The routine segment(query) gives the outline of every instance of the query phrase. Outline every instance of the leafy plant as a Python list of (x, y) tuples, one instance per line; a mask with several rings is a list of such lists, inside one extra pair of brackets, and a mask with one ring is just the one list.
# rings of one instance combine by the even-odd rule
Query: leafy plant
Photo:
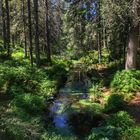
[(108, 99), (106, 105), (105, 103), (104, 111), (107, 112), (116, 112), (120, 110), (123, 110), (125, 106), (125, 103), (123, 95), (115, 94), (114, 94), (110, 95), (110, 97)]
[(140, 137), (140, 127), (130, 127), (132, 128), (128, 128), (123, 134), (122, 139), (125, 140), (138, 140)]
[(124, 71), (119, 71), (116, 73), (112, 82), (111, 85), (113, 92), (117, 92), (126, 93), (135, 92), (139, 90), (140, 88), (140, 71), (122, 70)]
[(120, 140), (120, 138), (119, 134), (120, 130), (112, 126), (103, 126), (101, 127), (93, 128), (91, 134), (85, 139), (88, 140), (114, 140), (114, 137), (116, 140)]
[[(17, 139), (26, 140), (24, 139), (30, 140), (34, 140), (32, 139), (36, 140), (40, 139), (41, 136), (43, 132), (41, 131), (45, 131), (43, 127), (43, 125), (41, 120), (42, 119), (38, 117), (32, 118), (34, 117), (29, 117), (28, 119), (24, 119), (20, 117), (21, 116), (21, 112), (20, 112), (20, 116), (18, 116), (18, 115), (13, 112), (9, 112), (9, 110), (7, 113), (0, 117), (0, 131), (3, 127), (3, 131), (5, 134), (7, 139), (11, 139), (12, 140)], [(22, 111), (23, 115), (27, 115), (27, 114)]]
[(58, 134), (55, 132), (50, 132), (52, 133), (48, 132), (46, 132), (42, 135), (41, 140), (75, 140), (77, 139), (73, 136), (63, 136), (65, 135)]
[(97, 101), (98, 102), (100, 98), (103, 98), (103, 94), (101, 84), (94, 84), (90, 87), (92, 88), (89, 88), (89, 91), (90, 95), (95, 102)]
[(45, 97), (47, 97), (52, 96), (56, 91), (56, 86), (57, 88), (56, 83), (55, 81), (51, 81), (46, 79), (47, 80), (43, 80), (40, 84), (40, 93), (39, 94)]
[(23, 109), (29, 113), (36, 113), (42, 111), (43, 111), (43, 110), (45, 107), (45, 98), (44, 98), (40, 96), (28, 94), (22, 94), (20, 95), (15, 97), (13, 101), (12, 100), (12, 105), (16, 106), (17, 107), (21, 107), (19, 108)]
[(121, 111), (111, 116), (107, 121), (107, 125), (117, 127), (115, 128), (120, 128), (122, 133), (126, 130), (127, 130), (132, 127), (133, 127), (135, 123), (134, 122), (134, 121), (130, 115), (126, 112), (125, 111)]

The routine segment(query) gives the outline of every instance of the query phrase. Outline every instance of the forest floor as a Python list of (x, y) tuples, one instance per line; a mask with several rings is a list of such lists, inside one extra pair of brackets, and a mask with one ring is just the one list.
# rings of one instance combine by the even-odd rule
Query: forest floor
[[(136, 125), (140, 125), (140, 92), (138, 92), (134, 98), (128, 103), (126, 110), (131, 116), (135, 119)], [(107, 87), (104, 87), (103, 92), (105, 96), (110, 96), (111, 92), (111, 89)]]
[(132, 100), (131, 101), (128, 105), (128, 112), (132, 115), (135, 120), (137, 125), (140, 125), (140, 92), (138, 92), (135, 98)]

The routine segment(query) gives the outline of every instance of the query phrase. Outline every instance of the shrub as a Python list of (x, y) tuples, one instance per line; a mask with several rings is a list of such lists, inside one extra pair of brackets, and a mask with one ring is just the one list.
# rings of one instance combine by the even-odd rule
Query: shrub
[[(42, 119), (38, 117), (32, 118), (34, 117), (31, 117), (26, 120), (24, 120), (21, 118), (16, 114), (12, 112), (9, 112), (0, 117), (0, 129), (3, 128), (3, 132), (5, 132), (6, 138), (6, 139), (11, 140), (26, 140), (24, 139), (29, 140), (37, 140), (41, 138), (41, 134), (44, 133), (41, 131), (44, 131), (43, 125), (41, 120)], [(25, 113), (24, 115), (26, 115)]]
[(110, 97), (108, 99), (106, 105), (105, 103), (104, 111), (107, 112), (116, 112), (120, 110), (123, 110), (125, 106), (125, 103), (123, 95), (115, 94), (114, 94), (110, 95)]
[(115, 75), (113, 80), (111, 84), (111, 86), (114, 92), (119, 92), (124, 93), (135, 92), (139, 90), (140, 88), (140, 71), (122, 70), (124, 71), (118, 71)]
[(56, 64), (54, 65), (48, 69), (48, 73), (49, 77), (50, 78), (54, 80), (54, 79), (59, 81), (63, 80), (61, 79), (64, 78), (66, 76), (67, 72), (66, 68), (65, 70), (65, 65), (61, 64)]
[(113, 115), (107, 119), (106, 123), (102, 126), (95, 128), (93, 128), (91, 133), (88, 137), (87, 140), (114, 140), (115, 137), (115, 140), (131, 140), (131, 139), (135, 140), (136, 137), (137, 139), (140, 133), (140, 129), (134, 127), (134, 121), (128, 113), (123, 111), (122, 111), (118, 112), (119, 113)]
[(35, 93), (37, 92), (38, 86), (39, 85), (37, 80), (35, 78), (31, 78), (34, 77), (31, 75), (34, 75), (28, 72), (26, 67), (22, 67), (14, 68), (16, 67), (11, 67), (8, 72), (8, 69), (5, 74), (5, 78), (7, 82), (8, 80), (9, 84), (8, 91), (7, 91), (10, 95), (14, 95), (15, 96), (19, 94), (25, 93), (25, 92), (29, 93), (27, 92)]
[(23, 51), (19, 51), (18, 49), (18, 51), (16, 50), (13, 54), (12, 52), (12, 57), (15, 59), (19, 59), (20, 60), (24, 58), (24, 52)]
[(94, 86), (93, 84), (91, 88), (89, 88), (90, 97), (91, 96), (95, 97), (94, 98), (94, 101), (97, 101), (104, 96), (103, 95), (102, 89), (100, 84), (94, 84)]
[(12, 101), (12, 105), (20, 108), (23, 109), (29, 113), (34, 113), (41, 112), (45, 107), (45, 99), (42, 97), (36, 95), (26, 94), (21, 94), (23, 95), (16, 96), (14, 100)]
[(140, 137), (140, 127), (132, 127), (128, 129), (123, 133), (122, 139), (125, 140), (138, 140)]
[(51, 132), (46, 132), (42, 135), (41, 140), (75, 140), (77, 139), (73, 136), (66, 136), (59, 134), (58, 134), (54, 132), (49, 133)]
[(88, 140), (114, 140), (115, 137), (115, 140), (120, 140), (119, 132), (120, 130), (112, 126), (103, 126), (101, 127), (93, 128), (91, 134), (85, 139)]
[(107, 121), (107, 125), (109, 126), (113, 126), (117, 128), (121, 128), (121, 132), (123, 133), (124, 132), (130, 128), (134, 126), (134, 121), (130, 115), (126, 112), (125, 111), (121, 111), (111, 116)]
[(47, 80), (43, 80), (40, 84), (40, 93), (38, 93), (45, 97), (53, 96), (53, 95), (56, 91), (57, 85), (56, 87), (56, 82), (55, 81), (51, 81), (46, 79)]
[[(92, 101), (91, 101), (88, 99), (85, 100), (84, 98), (82, 101), (81, 99), (78, 103), (79, 106), (75, 106), (78, 108), (80, 109), (78, 110), (80, 110), (87, 113), (89, 112), (90, 114), (92, 111), (92, 114), (101, 114), (103, 109), (102, 105), (100, 103), (96, 103)], [(83, 106), (83, 107), (81, 110), (81, 106)]]
[[(18, 67), (11, 67), (7, 65), (0, 65), (0, 88), (1, 90), (5, 89), (5, 92), (9, 95), (13, 97), (22, 94), (27, 93), (31, 93), (35, 95), (42, 95), (46, 97), (48, 96), (52, 96), (55, 92), (58, 86), (57, 82), (54, 81), (56, 80), (52, 80), (51, 77), (58, 80), (57, 78), (64, 78), (60, 76), (64, 75), (63, 74), (63, 71), (57, 75), (55, 74), (56, 72), (57, 71), (51, 69), (50, 72), (47, 77), (47, 75), (48, 72), (46, 72), (42, 69), (32, 68), (27, 66), (27, 67), (20, 66)], [(58, 84), (60, 82), (59, 80)], [(54, 75), (50, 75), (52, 74)], [(58, 77), (55, 77), (56, 76)], [(54, 72), (55, 71), (55, 73)]]
[(98, 63), (98, 52), (95, 50), (91, 51), (89, 51), (87, 55), (83, 57), (80, 58), (80, 61), (83, 62), (88, 65), (94, 64)]

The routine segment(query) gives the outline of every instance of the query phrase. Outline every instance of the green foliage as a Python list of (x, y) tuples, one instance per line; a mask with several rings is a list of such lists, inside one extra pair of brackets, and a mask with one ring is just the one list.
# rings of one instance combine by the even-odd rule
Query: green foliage
[[(25, 93), (31, 93), (35, 95), (41, 95), (46, 97), (50, 95), (51, 97), (55, 92), (57, 87), (57, 83), (53, 80), (50, 80), (47, 76), (46, 72), (44, 70), (35, 68), (25, 67), (21, 66), (17, 67), (10, 67), (10, 66), (6, 64), (7, 65), (0, 65), (0, 72), (1, 70), (0, 77), (0, 85), (1, 89), (5, 89), (5, 92), (10, 95), (14, 96), (19, 95)], [(56, 77), (53, 78), (55, 79), (59, 78), (61, 77), (63, 72), (61, 72), (61, 74)], [(55, 76), (55, 73), (53, 73), (53, 76)]]
[(17, 59), (18, 60), (22, 60), (24, 57), (24, 52), (19, 50), (17, 50), (12, 53), (12, 57), (16, 60)]
[(117, 113), (108, 118), (105, 124), (103, 124), (103, 126), (95, 128), (93, 128), (91, 133), (88, 137), (87, 140), (114, 140), (114, 137), (117, 140), (122, 140), (129, 139), (127, 140), (138, 138), (138, 137), (140, 133), (139, 134), (140, 130), (139, 132), (140, 129), (136, 127), (134, 127), (134, 121), (128, 113), (123, 111), (121, 111)]
[(87, 140), (114, 140), (115, 137), (116, 140), (120, 140), (118, 134), (120, 130), (112, 126), (103, 126), (101, 127), (93, 128), (91, 133), (88, 137), (88, 138), (85, 139)]
[(121, 111), (111, 116), (107, 121), (107, 125), (117, 127), (115, 128), (120, 128), (122, 133), (126, 130), (134, 126), (135, 123), (131, 116), (126, 112), (125, 111)]
[(117, 94), (113, 94), (109, 96), (111, 97), (108, 98), (106, 105), (105, 103), (104, 111), (107, 112), (116, 112), (120, 110), (123, 110), (125, 106), (125, 104), (124, 97), (121, 95)]
[(128, 128), (123, 134), (122, 139), (125, 140), (138, 140), (140, 137), (140, 127), (130, 127), (132, 128)]
[[(84, 99), (79, 101), (79, 102), (79, 109), (84, 112), (85, 112), (89, 113), (87, 112), (91, 113), (92, 112), (91, 116), (93, 114), (101, 114), (103, 109), (102, 105), (100, 103), (96, 103), (92, 101), (89, 100), (91, 99), (85, 99), (87, 100)], [(84, 108), (80, 108), (82, 105), (83, 107)]]
[[(8, 139), (12, 139), (13, 140), (17, 139), (26, 140), (24, 139), (31, 140), (38, 140), (41, 136), (43, 130), (44, 132), (43, 124), (41, 120), (41, 118), (37, 117), (29, 117), (26, 119), (25, 119), (28, 114), (24, 113), (23, 111), (19, 113), (12, 112), (11, 110), (4, 113), (4, 111), (2, 116), (0, 116), (0, 130), (2, 130), (5, 134), (7, 138), (8, 136)], [(21, 116), (22, 113), (22, 118)]]
[[(77, 139), (73, 136), (65, 136), (58, 134), (54, 132), (49, 133), (51, 132), (47, 132), (43, 134), (41, 138), (41, 140), (75, 140)], [(53, 129), (53, 131), (54, 131), (54, 130)]]
[(23, 109), (29, 113), (32, 113), (30, 114), (35, 113), (33, 114), (43, 111), (44, 108), (45, 110), (45, 98), (40, 96), (28, 94), (21, 94), (23, 95), (16, 96), (12, 102), (12, 105), (17, 107), (21, 107), (19, 108)]
[(113, 92), (127, 93), (134, 92), (138, 91), (140, 88), (140, 71), (122, 70), (124, 71), (118, 71), (115, 75), (113, 80), (111, 84), (111, 86), (113, 90)]
[(102, 88), (101, 84), (93, 84), (89, 89), (90, 96), (94, 96), (91, 98), (94, 98), (94, 101), (99, 101), (100, 98), (103, 98), (104, 94), (103, 96)]
[(47, 98), (47, 97), (52, 96), (53, 96), (56, 91), (57, 86), (55, 85), (58, 84), (54, 81), (51, 81), (47, 79), (43, 81), (40, 83), (40, 90), (39, 94)]
[(58, 79), (56, 80), (61, 81), (63, 77), (65, 77), (67, 73), (67, 69), (66, 71), (65, 67), (66, 69), (65, 64), (55, 64), (50, 67), (49, 68), (47, 72), (49, 76), (49, 78), (54, 79)]
[(62, 56), (53, 56), (53, 65), (57, 65), (62, 67), (60, 68), (64, 67), (63, 68), (68, 71), (72, 66), (72, 60), (69, 60)]
[[(81, 57), (78, 61), (85, 63), (88, 67), (91, 67), (91, 65), (96, 64), (98, 64), (99, 60), (98, 59), (98, 51), (96, 50), (90, 50), (92, 51), (88, 51), (85, 55)], [(103, 64), (106, 63), (104, 64), (108, 63), (109, 59), (108, 61), (109, 55), (109, 54), (105, 48), (103, 48), (102, 51), (102, 62)]]
[(81, 57), (79, 60), (80, 61), (81, 61), (88, 65), (94, 64), (98, 63), (98, 51), (94, 50), (90, 51), (89, 51), (86, 56)]

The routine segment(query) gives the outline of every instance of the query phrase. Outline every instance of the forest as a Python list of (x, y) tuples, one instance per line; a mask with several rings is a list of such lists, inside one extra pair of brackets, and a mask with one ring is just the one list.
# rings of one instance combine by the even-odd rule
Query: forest
[(140, 25), (140, 0), (0, 0), (0, 140), (140, 140)]

